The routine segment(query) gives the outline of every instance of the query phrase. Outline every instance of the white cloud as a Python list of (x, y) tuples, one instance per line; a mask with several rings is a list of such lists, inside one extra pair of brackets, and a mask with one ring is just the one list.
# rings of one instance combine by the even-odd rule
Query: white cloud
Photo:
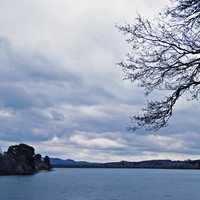
[(1, 109), (0, 112), (0, 118), (7, 119), (11, 118), (15, 116), (15, 113), (14, 112), (7, 109)]
[(76, 145), (79, 145), (83, 147), (90, 148), (102, 148), (107, 149), (111, 148), (113, 149), (118, 148), (122, 148), (126, 147), (125, 141), (124, 141), (121, 139), (109, 138), (103, 137), (94, 133), (90, 133), (90, 135), (84, 135), (84, 133), (78, 134), (75, 133), (75, 134), (70, 137), (69, 140), (72, 143)]
[(171, 137), (167, 136), (157, 135), (148, 135), (147, 137), (147, 141), (155, 145), (157, 145), (161, 147), (165, 147), (163, 148), (174, 150), (183, 148), (185, 144), (183, 143), (185, 142), (180, 139), (181, 138), (176, 138), (172, 136)]

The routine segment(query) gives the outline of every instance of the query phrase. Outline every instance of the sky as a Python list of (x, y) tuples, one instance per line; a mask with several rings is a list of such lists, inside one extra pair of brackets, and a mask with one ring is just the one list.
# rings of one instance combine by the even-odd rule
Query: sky
[[(37, 152), (53, 157), (68, 158), (78, 160), (96, 161), (101, 162), (126, 160), (135, 161), (150, 159), (200, 159), (200, 144), (199, 101), (193, 102), (181, 99), (176, 107), (174, 115), (170, 121), (168, 127), (156, 132), (139, 131), (134, 133), (127, 130), (130, 125), (130, 116), (140, 111), (145, 104), (144, 91), (123, 78), (123, 72), (117, 64), (125, 57), (129, 50), (123, 34), (119, 32), (115, 26), (117, 24), (134, 23), (134, 18), (139, 14), (152, 19), (164, 6), (168, 4), (168, 0), (83, 0), (0, 0), (0, 140), (0, 146), (4, 151), (10, 144), (26, 143), (34, 146)], [(157, 93), (152, 97), (156, 98)]]

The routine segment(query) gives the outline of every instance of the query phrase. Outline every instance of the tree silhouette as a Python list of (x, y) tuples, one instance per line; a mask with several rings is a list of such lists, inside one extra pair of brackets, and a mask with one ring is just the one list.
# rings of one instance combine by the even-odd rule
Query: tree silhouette
[(144, 88), (146, 96), (154, 90), (168, 90), (168, 95), (161, 100), (151, 100), (147, 102), (147, 106), (143, 109), (143, 113), (132, 117), (136, 124), (135, 128), (143, 127), (149, 129), (157, 130), (165, 126), (172, 115), (177, 100), (183, 95), (188, 93), (191, 99), (197, 99), (200, 93), (200, 0), (177, 0), (172, 2), (172, 5), (161, 12), (156, 21), (150, 21), (139, 16), (134, 24), (129, 24), (118, 26), (119, 30), (123, 32), (127, 37), (127, 41), (132, 50), (120, 64), (125, 74), (125, 78), (137, 83)]

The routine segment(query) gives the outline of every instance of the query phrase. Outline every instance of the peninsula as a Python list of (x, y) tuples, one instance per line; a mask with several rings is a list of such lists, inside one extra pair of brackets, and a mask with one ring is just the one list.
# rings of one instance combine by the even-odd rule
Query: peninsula
[(48, 156), (43, 157), (39, 154), (35, 154), (35, 149), (31, 146), (24, 144), (18, 144), (20, 145), (16, 145), (10, 146), (6, 152), (0, 154), (0, 175), (30, 175), (42, 170), (50, 170), (51, 168), (50, 160)]

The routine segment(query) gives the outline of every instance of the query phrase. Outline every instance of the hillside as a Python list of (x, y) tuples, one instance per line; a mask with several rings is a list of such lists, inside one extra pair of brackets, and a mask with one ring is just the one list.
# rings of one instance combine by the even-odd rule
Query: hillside
[(50, 158), (50, 161), (53, 167), (64, 168), (150, 168), (169, 169), (200, 169), (200, 160), (190, 160), (182, 161), (162, 160), (152, 160), (136, 162), (123, 161), (117, 162), (97, 163), (87, 162), (83, 161), (79, 161), (69, 160), (71, 159), (64, 160), (56, 158)]

